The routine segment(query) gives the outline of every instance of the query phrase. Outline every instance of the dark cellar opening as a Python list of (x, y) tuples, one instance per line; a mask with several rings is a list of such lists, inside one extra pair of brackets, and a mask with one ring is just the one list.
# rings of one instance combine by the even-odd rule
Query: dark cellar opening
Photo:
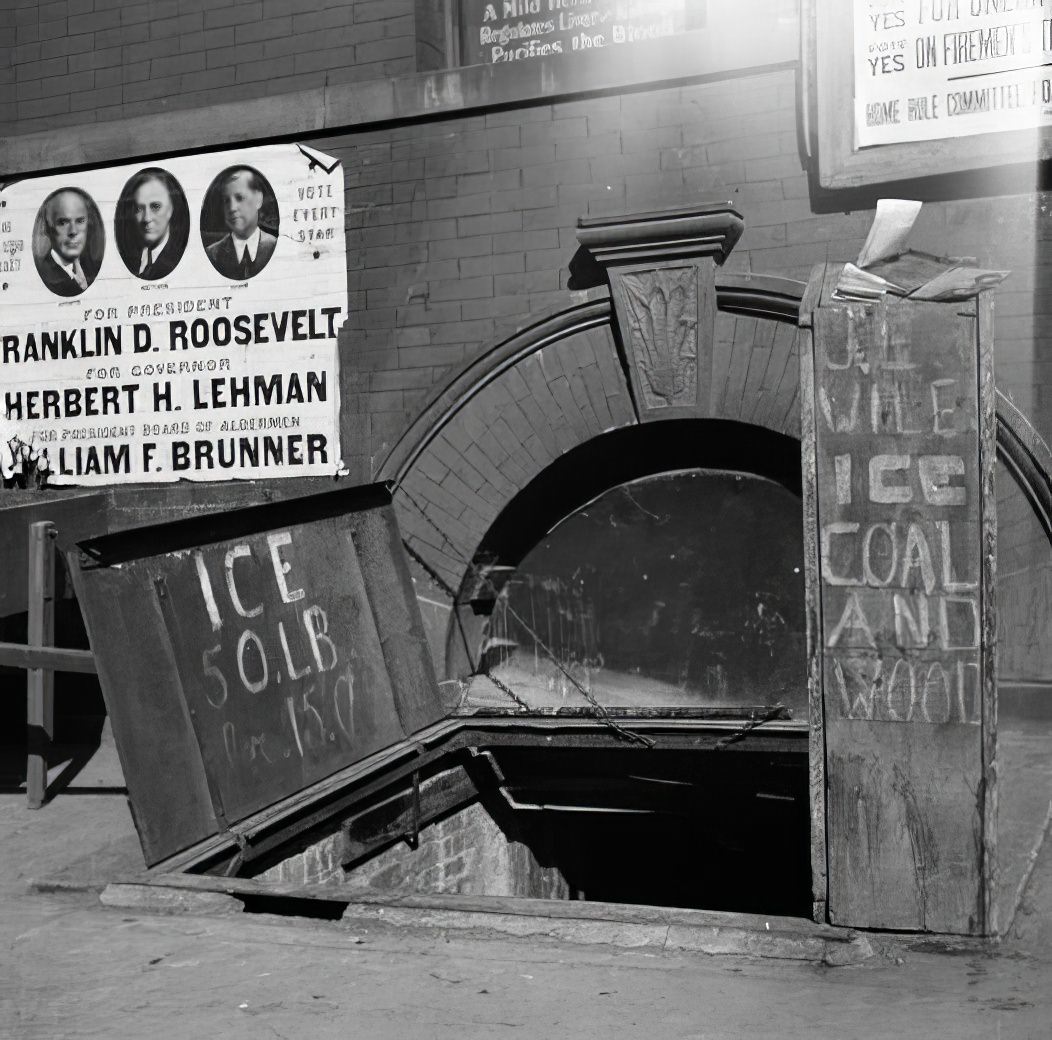
[(342, 848), (346, 882), (351, 888), (393, 894), (449, 894), (525, 897), (804, 917), (811, 913), (807, 734), (777, 738), (764, 748), (619, 748), (592, 737), (566, 735), (554, 748), (543, 735), (525, 744), (506, 734), (436, 761), (409, 786), (399, 785), (343, 823)]
[(518, 749), (501, 751), (494, 756), (505, 779), (501, 804), (491, 801), (494, 816), (507, 837), (527, 845), (540, 865), (556, 869), (566, 881), (568, 899), (793, 916), (810, 916), (811, 900), (807, 752), (662, 751), (658, 752)]

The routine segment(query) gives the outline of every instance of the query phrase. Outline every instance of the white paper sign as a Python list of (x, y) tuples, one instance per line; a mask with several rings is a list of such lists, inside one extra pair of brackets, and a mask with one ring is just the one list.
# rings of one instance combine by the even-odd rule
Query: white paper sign
[(1046, 0), (854, 0), (855, 147), (937, 139), (1052, 125), (1052, 9)]
[(201, 155), (17, 182), (0, 192), (0, 468), (6, 478), (33, 467), (52, 484), (92, 484), (333, 475), (340, 469), (337, 335), (347, 307), (342, 167), (334, 159), (298, 145), (280, 145)]

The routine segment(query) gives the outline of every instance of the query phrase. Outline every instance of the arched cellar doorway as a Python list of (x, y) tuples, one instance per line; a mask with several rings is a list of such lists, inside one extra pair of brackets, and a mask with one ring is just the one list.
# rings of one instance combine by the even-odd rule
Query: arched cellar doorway
[[(578, 744), (552, 749), (509, 745), (487, 753), (501, 779), (501, 798), (488, 804), (504, 835), (531, 850), (527, 862), (557, 878), (570, 898), (806, 916), (811, 910), (803, 550), (799, 441), (782, 434), (731, 421), (687, 419), (633, 426), (601, 435), (564, 454), (524, 487), (501, 511), (466, 570), (449, 623), (447, 671), (459, 692), (458, 711), (477, 717), (556, 720), (605, 720), (626, 734), (639, 732), (641, 720), (662, 719), (695, 744), (646, 750), (625, 740), (600, 744), (583, 732)], [(744, 734), (759, 719), (772, 720), (780, 740), (750, 741)]]
[[(632, 397), (626, 357), (607, 300), (585, 304), (547, 319), (498, 346), (453, 378), (389, 455), (377, 474), (391, 479), (425, 617), (431, 611), (433, 646), (454, 709), (463, 695), (462, 678), (485, 664), (500, 679), (500, 646), (486, 648), (494, 605), (512, 573), (563, 519), (610, 488), (676, 470), (734, 471), (729, 459), (698, 458), (699, 444), (716, 453), (734, 443), (730, 436), (684, 436), (695, 422), (760, 440), (769, 434), (782, 438), (781, 457), (799, 477), (798, 352), (792, 308), (771, 306), (772, 291), (750, 298), (754, 285), (720, 285), (712, 370), (717, 375), (706, 419), (653, 421)], [(806, 721), (803, 741), (766, 745), (755, 755), (730, 755), (770, 729), (719, 750), (699, 739), (695, 749), (641, 758), (637, 746), (560, 745), (546, 750), (507, 747), (496, 757), (503, 802), (493, 812), (531, 850), (532, 861), (559, 873), (550, 891), (578, 896), (729, 909), (808, 914), (806, 846), (808, 831)], [(1047, 534), (1051, 529), (1050, 452), (1010, 402), (998, 394), (998, 453)], [(505, 709), (516, 726), (542, 732), (534, 723), (543, 710), (513, 704)], [(776, 454), (762, 447), (749, 453), (762, 478)], [(782, 827), (758, 813), (779, 802), (790, 809)], [(752, 822), (748, 838), (763, 833), (768, 843), (749, 846), (731, 825)], [(576, 503), (551, 490), (574, 488)], [(513, 894), (542, 894), (529, 886)], [(713, 720), (696, 720), (698, 731)]]
[[(745, 680), (745, 662), (754, 660), (765, 640), (777, 642), (779, 659), (788, 649), (789, 632), (803, 658), (803, 542), (801, 522), (799, 442), (762, 428), (721, 420), (675, 420), (615, 430), (582, 444), (545, 469), (509, 501), (481, 541), (456, 597), (463, 608), (449, 619), (446, 677), (461, 678), (501, 665), (517, 668), (512, 642), (526, 640), (536, 661), (564, 648), (565, 664), (608, 658), (620, 672), (654, 680), (647, 699), (625, 687), (616, 697), (604, 674), (600, 686), (624, 704), (701, 705), (731, 698), (740, 705), (792, 700), (799, 711), (805, 704), (802, 672), (796, 682)], [(573, 634), (558, 630), (558, 620), (572, 610), (571, 596), (593, 620), (575, 619)], [(531, 635), (523, 611), (539, 609), (538, 596), (554, 596)], [(719, 645), (734, 630), (741, 638)], [(559, 665), (549, 660), (545, 675)]]

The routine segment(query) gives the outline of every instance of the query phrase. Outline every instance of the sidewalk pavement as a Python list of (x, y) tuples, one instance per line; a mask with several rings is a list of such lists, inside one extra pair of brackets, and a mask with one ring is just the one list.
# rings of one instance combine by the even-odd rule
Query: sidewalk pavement
[[(1046, 846), (1035, 868), (1020, 936), (984, 951), (966, 944), (951, 954), (935, 943), (876, 943), (876, 955), (849, 967), (667, 950), (639, 949), (437, 927), (391, 926), (378, 918), (335, 922), (245, 913), (160, 914), (102, 906), (96, 892), (105, 883), (143, 868), (125, 798), (90, 787), (60, 795), (38, 812), (26, 809), (23, 793), (0, 794), (0, 1038), (14, 1040), (219, 1038), (318, 1038), (465, 1040), (495, 1036), (712, 1040), (719, 1038), (883, 1038), (1048, 1040), (1052, 1031), (1052, 856)], [(79, 878), (77, 885), (41, 893), (27, 883), (44, 877)]]

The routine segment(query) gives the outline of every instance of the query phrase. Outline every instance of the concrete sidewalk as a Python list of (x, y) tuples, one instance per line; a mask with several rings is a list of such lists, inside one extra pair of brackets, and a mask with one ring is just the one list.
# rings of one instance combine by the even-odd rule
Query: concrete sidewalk
[[(140, 866), (127, 804), (120, 794), (61, 794), (41, 811), (30, 812), (19, 794), (0, 795), (0, 1037), (22, 1040), (78, 1038), (288, 1037), (459, 1040), (509, 1033), (532, 1037), (801, 1038), (1046, 1038), (1052, 1035), (1052, 965), (1043, 936), (990, 951), (935, 952), (923, 943), (884, 951), (853, 967), (572, 943), (544, 937), (386, 924), (380, 918), (331, 922), (243, 913), (162, 915), (100, 906), (95, 890), (33, 892), (28, 879), (60, 874), (74, 862), (85, 880), (98, 884)], [(1052, 879), (1052, 864), (1042, 862), (1034, 879)]]
[[(570, 920), (539, 928), (537, 918), (498, 922), (495, 915), (438, 911), (424, 907), (350, 906), (342, 922), (246, 913), (229, 894), (183, 902), (191, 912), (164, 914), (100, 903), (99, 895), (111, 881), (134, 881), (144, 868), (112, 742), (105, 733), (102, 747), (70, 789), (39, 810), (29, 811), (22, 793), (0, 794), (0, 1037), (21, 1040), (74, 1038), (283, 1037), (430, 1038), (472, 1038), (518, 1029), (523, 1036), (707, 1038), (739, 1037), (1052, 1038), (1052, 851), (1046, 842), (1032, 867), (1016, 928), (1003, 944), (985, 950), (964, 942), (951, 954), (943, 944), (870, 935), (873, 954), (833, 968), (820, 958), (778, 960), (780, 946), (769, 942), (753, 957), (738, 939), (725, 944), (739, 955), (711, 955), (668, 943), (632, 945), (633, 929)], [(797, 946), (817, 932), (801, 921)]]

